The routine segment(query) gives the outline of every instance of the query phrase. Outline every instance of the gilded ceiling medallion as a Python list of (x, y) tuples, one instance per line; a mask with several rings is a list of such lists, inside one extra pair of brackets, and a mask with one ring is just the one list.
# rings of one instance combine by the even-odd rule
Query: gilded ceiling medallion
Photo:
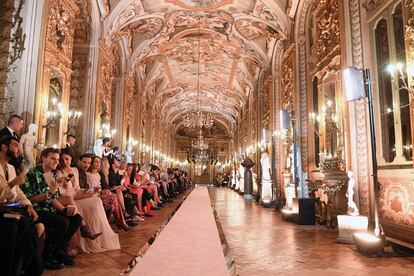
[(226, 4), (234, 2), (231, 0), (167, 0), (167, 2), (171, 2), (184, 8), (187, 8), (193, 10), (206, 10), (215, 9), (220, 7)]

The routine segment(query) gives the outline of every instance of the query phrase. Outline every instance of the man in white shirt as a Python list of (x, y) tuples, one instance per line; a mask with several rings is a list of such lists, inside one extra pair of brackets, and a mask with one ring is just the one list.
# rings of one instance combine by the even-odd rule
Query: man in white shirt
[(17, 214), (10, 217), (10, 211), (6, 208), (0, 207), (0, 244), (2, 244), (2, 250), (0, 250), (0, 267), (2, 271), (2, 275), (15, 275), (20, 261), (23, 263), (22, 269), (26, 272), (30, 272), (30, 275), (41, 275), (43, 268), (40, 247), (37, 233), (32, 223), (38, 219), (38, 215), (33, 208), (31, 203), (20, 189), (20, 185), (24, 183), (25, 177), (24, 172), (17, 176), (14, 167), (8, 163), (11, 158), (20, 155), (19, 141), (15, 138), (10, 136), (0, 137), (0, 203), (18, 203), (22, 212), (27, 214), (27, 216)]

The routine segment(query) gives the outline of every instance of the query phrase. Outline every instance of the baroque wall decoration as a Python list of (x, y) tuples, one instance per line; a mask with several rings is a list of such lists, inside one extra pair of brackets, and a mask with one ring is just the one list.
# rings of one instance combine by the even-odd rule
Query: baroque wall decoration
[[(97, 105), (96, 107), (96, 111), (97, 127), (100, 127), (104, 124), (110, 123), (111, 115), (112, 91), (113, 70), (115, 58), (112, 52), (110, 46), (106, 43), (100, 40), (99, 45), (99, 53), (98, 74), (96, 100)], [(97, 131), (95, 135), (100, 135)]]
[(91, 38), (91, 12), (92, 8), (90, 4), (90, 0), (75, 0), (75, 2), (79, 8), (80, 14), (75, 19), (75, 31), (74, 35), (75, 43), (85, 42), (89, 42)]
[[(43, 67), (41, 71), (41, 81), (40, 79), (41, 88), (39, 95), (42, 101), (37, 103), (34, 122), (41, 126), (47, 125), (47, 113), (50, 101), (50, 89), (53, 89), (53, 81), (57, 81), (61, 89), (58, 100), (64, 106), (69, 106), (71, 80), (72, 72), (72, 59), (74, 39), (75, 21), (75, 17), (79, 14), (79, 10), (76, 4), (73, 0), (66, 0), (64, 1), (51, 1), (47, 11), (47, 18), (45, 30), (45, 35), (46, 41), (43, 54)], [(60, 146), (64, 140), (64, 133), (66, 133), (68, 120), (67, 116), (62, 116), (56, 130), (56, 137), (51, 140), (48, 133), (52, 131), (46, 127), (39, 129), (39, 137), (38, 141), (42, 143), (52, 142)]]
[(23, 23), (22, 10), (25, 4), (25, 0), (5, 0), (0, 4), (0, 8), (2, 11), (2, 15), (0, 18), (0, 94), (0, 124), (4, 126), (9, 116), (14, 113), (14, 87), (17, 82), (18, 77), (15, 72), (17, 67), (15, 63), (20, 59), (21, 59), (24, 49), (26, 35), (23, 31), (22, 24)]
[[(69, 110), (83, 110), (85, 93), (85, 77), (87, 74), (87, 67), (86, 67), (88, 59), (87, 55), (78, 54), (74, 54), (73, 57), (72, 66), (71, 85), (69, 105)], [(83, 125), (79, 124), (73, 128), (70, 133), (77, 137), (81, 137), (82, 130), (82, 126)], [(82, 147), (81, 142), (83, 141), (79, 138), (78, 145), (80, 147)]]

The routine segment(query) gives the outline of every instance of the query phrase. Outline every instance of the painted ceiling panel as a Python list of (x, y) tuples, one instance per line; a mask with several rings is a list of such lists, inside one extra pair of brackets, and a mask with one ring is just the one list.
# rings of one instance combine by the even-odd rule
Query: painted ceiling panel
[(272, 2), (268, 7), (269, 0), (256, 1), (248, 0), (148, 0), (137, 1), (129, 0), (111, 1), (111, 12), (108, 16), (105, 30), (111, 39), (121, 39), (129, 45), (128, 62), (131, 70), (137, 70), (143, 79), (145, 93), (152, 98), (148, 101), (160, 107), (161, 111), (167, 119), (174, 123), (180, 122), (183, 114), (198, 110), (200, 101), (201, 110), (222, 118), (226, 127), (231, 126), (239, 115), (240, 109), (247, 101), (248, 93), (258, 93), (255, 90), (260, 70), (266, 69), (270, 64), (274, 46), (278, 40), (286, 40), (288, 27), (282, 22), (287, 22), (287, 17), (279, 11), (285, 9), (285, 3)]

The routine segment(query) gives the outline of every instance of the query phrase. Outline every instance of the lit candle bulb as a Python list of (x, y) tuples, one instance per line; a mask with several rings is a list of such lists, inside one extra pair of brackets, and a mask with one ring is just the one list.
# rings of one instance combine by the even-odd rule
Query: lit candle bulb
[(263, 139), (262, 140), (264, 145), (265, 142), (265, 138), (266, 140), (265, 135), (265, 130), (263, 127)]

